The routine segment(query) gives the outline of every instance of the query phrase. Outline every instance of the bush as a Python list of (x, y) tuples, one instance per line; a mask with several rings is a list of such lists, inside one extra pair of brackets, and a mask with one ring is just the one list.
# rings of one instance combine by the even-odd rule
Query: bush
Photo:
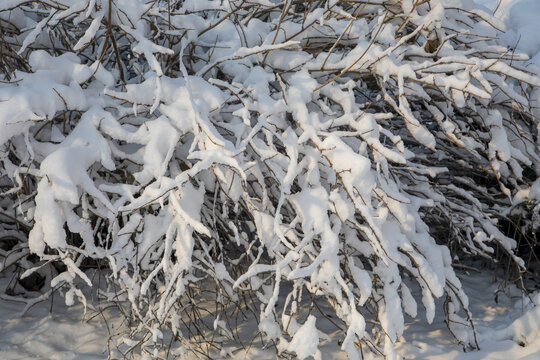
[(39, 273), (50, 292), (62, 288), (68, 305), (84, 297), (80, 280), (93, 287), (88, 268), (102, 267), (108, 271), (108, 288), (98, 290), (108, 300), (117, 300), (131, 323), (131, 332), (116, 343), (157, 356), (169, 346), (163, 339), (172, 334), (179, 347), (209, 355), (227, 340), (200, 343), (206, 331), (220, 332), (231, 340), (238, 339), (231, 313), (253, 314), (265, 339), (281, 354), (292, 353), (301, 358), (320, 355), (317, 340), (298, 348), (301, 339), (317, 336), (315, 316), (306, 317), (302, 309), (316, 307), (322, 316), (333, 315), (343, 331), (342, 348), (352, 360), (360, 358), (360, 349), (395, 357), (393, 344), (404, 332), (404, 313), (417, 317), (417, 305), (408, 276), (417, 283), (428, 322), (434, 320), (436, 298), (443, 298), (448, 327), (464, 347), (477, 347), (468, 301), (454, 269), (464, 258), (506, 259), (519, 274), (527, 265), (516, 254), (518, 236), (510, 235), (501, 224), (519, 217), (524, 239), (534, 242), (540, 199), (538, 119), (531, 97), (537, 96), (540, 79), (527, 66), (527, 57), (497, 44), (495, 35), (501, 24), (466, 0), (328, 1), (200, 1), (86, 0), (40, 1), (10, 0), (0, 3), (0, 100), (0, 217), (2, 269), (20, 267), (23, 278)]

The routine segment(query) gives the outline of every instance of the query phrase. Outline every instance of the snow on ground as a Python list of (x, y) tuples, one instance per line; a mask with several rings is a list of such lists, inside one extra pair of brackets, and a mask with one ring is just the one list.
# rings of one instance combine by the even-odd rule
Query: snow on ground
[(540, 0), (475, 0), (476, 3), (484, 6), (493, 12), (495, 16), (503, 20), (506, 26), (506, 32), (500, 35), (501, 39), (508, 45), (513, 47), (517, 45), (517, 49), (528, 54), (531, 59), (540, 67)]
[[(540, 360), (540, 292), (527, 297), (512, 285), (502, 291), (499, 282), (492, 280), (490, 272), (483, 273), (461, 274), (464, 289), (469, 296), (481, 350), (465, 352), (455, 341), (446, 328), (440, 306), (434, 321), (431, 325), (426, 324), (421, 311), (417, 319), (408, 318), (407, 330), (398, 345), (398, 351), (405, 359), (434, 360)], [(18, 316), (23, 308), (22, 304), (0, 300), (0, 360), (39, 359), (75, 360), (106, 359), (108, 334), (119, 330), (120, 317), (113, 311), (103, 312), (104, 316), (90, 309), (84, 316), (82, 305), (78, 304), (68, 310), (60, 297), (56, 295), (52, 313), (50, 313), (50, 301), (39, 303), (24, 316)], [(263, 350), (256, 344), (247, 351), (232, 351), (219, 358), (263, 360), (276, 359), (273, 348)], [(321, 336), (322, 359), (346, 359), (346, 355)], [(243, 332), (256, 334), (256, 323), (245, 323)], [(332, 329), (329, 325), (317, 320), (318, 329), (324, 331)], [(338, 331), (329, 332), (330, 337), (338, 336)], [(0, 279), (0, 285), (5, 286), (7, 279)], [(382, 360), (382, 357), (371, 357), (372, 360)]]
[(88, 322), (83, 320), (83, 308), (80, 304), (71, 308), (66, 308), (62, 301), (56, 295), (55, 300), (58, 304), (54, 306), (53, 312), (49, 313), (50, 301), (43, 302), (36, 305), (25, 315), (20, 317), (24, 304), (0, 300), (0, 359), (11, 360), (24, 360), (28, 359), (47, 360), (83, 360), (106, 359), (107, 355), (106, 349), (108, 336), (107, 330), (102, 318), (97, 317)]
[(438, 360), (501, 360), (521, 359), (536, 360), (540, 359), (540, 305), (539, 294), (526, 298), (518, 289), (511, 287), (506, 290), (501, 290), (497, 282), (492, 281), (487, 273), (481, 274), (472, 273), (468, 276), (461, 276), (464, 288), (469, 297), (475, 325), (478, 335), (480, 351), (470, 351), (465, 353), (446, 330), (442, 314), (437, 317), (431, 327), (421, 320), (416, 320), (408, 325), (405, 335), (405, 340), (400, 343), (399, 352), (404, 358), (411, 359)]

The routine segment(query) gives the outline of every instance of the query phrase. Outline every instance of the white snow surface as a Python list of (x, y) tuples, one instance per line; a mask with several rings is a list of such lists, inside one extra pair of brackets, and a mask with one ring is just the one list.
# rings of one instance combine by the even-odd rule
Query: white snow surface
[[(501, 291), (500, 281), (494, 281), (491, 273), (459, 273), (464, 289), (468, 293), (481, 351), (465, 351), (455, 341), (446, 327), (442, 307), (438, 307), (433, 323), (429, 326), (422, 316), (415, 319), (407, 317), (405, 336), (397, 341), (398, 354), (404, 359), (435, 360), (540, 360), (540, 292), (527, 297), (513, 286)], [(122, 330), (120, 314), (110, 308), (99, 315), (98, 310), (105, 308), (105, 304), (90, 304), (85, 315), (83, 305), (79, 303), (67, 309), (57, 293), (50, 313), (51, 304), (49, 300), (36, 304), (24, 317), (19, 315), (23, 308), (23, 304), (0, 299), (0, 360), (39, 359), (76, 360), (107, 359), (107, 344), (110, 333), (116, 333)], [(300, 336), (292, 336), (290, 343), (282, 345), (304, 359), (327, 359), (346, 360), (346, 354), (338, 348), (331, 339), (339, 337), (339, 331), (324, 319), (317, 319), (317, 329), (312, 315), (294, 325), (300, 327), (292, 334), (309, 333), (308, 342), (299, 341)], [(253, 346), (247, 351), (230, 348), (215, 357), (216, 359), (253, 360), (268, 360), (277, 358), (273, 348), (262, 349), (260, 345)], [(257, 333), (257, 324), (252, 321), (242, 325), (243, 333), (252, 335)], [(0, 276), (0, 286), (5, 287), (10, 279)], [(371, 360), (383, 360), (382, 356), (365, 356)], [(320, 344), (321, 355), (316, 352), (316, 343)], [(185, 360), (197, 359), (188, 353)], [(412, 290), (413, 296), (418, 298), (420, 292)], [(143, 359), (140, 355), (135, 359)]]
[(540, 0), (475, 0), (476, 3), (486, 7), (494, 13), (494, 15), (504, 21), (506, 28), (506, 32), (500, 35), (501, 39), (508, 45), (528, 54), (531, 59), (540, 67)]

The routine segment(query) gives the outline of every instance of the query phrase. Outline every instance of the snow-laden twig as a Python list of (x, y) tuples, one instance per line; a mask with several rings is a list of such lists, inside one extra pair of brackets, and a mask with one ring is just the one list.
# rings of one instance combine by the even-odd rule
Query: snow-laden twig
[[(468, 267), (460, 259), (476, 257), (512, 264), (518, 277), (527, 266), (516, 253), (521, 242), (535, 243), (529, 234), (540, 227), (538, 110), (535, 105), (540, 79), (521, 56), (496, 43), (499, 24), (470, 1), (449, 0), (337, 1), (157, 1), (75, 0), (65, 3), (42, 1), (31, 7), (18, 0), (0, 5), (0, 183), (0, 230), (18, 235), (1, 243), (0, 264), (5, 272), (19, 264), (26, 272), (50, 270), (54, 287), (65, 283), (66, 301), (85, 300), (75, 283), (80, 279), (94, 287), (86, 268), (102, 266), (109, 274), (107, 287), (98, 290), (108, 301), (117, 301), (132, 327), (116, 344), (160, 358), (170, 353), (163, 340), (171, 335), (179, 347), (210, 357), (232, 342), (244, 343), (233, 317), (256, 316), (259, 325), (258, 336), (282, 353), (302, 358), (320, 355), (318, 321), (329, 320), (344, 332), (342, 348), (352, 360), (360, 358), (359, 346), (394, 359), (394, 345), (404, 332), (405, 313), (417, 317), (419, 301), (429, 322), (434, 319), (437, 298), (443, 298), (448, 327), (464, 347), (478, 347), (467, 298), (454, 269)], [(412, 277), (421, 296), (416, 300), (402, 278)], [(321, 319), (302, 315), (305, 305), (324, 314)]]

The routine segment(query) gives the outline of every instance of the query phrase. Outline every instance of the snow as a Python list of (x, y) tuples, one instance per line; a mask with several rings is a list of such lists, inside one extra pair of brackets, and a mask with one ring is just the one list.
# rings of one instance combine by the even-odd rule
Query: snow
[[(478, 335), (480, 350), (465, 352), (454, 340), (446, 328), (440, 307), (431, 326), (424, 320), (406, 317), (404, 336), (397, 341), (398, 354), (404, 359), (429, 360), (535, 360), (540, 358), (540, 292), (525, 297), (514, 285), (501, 292), (500, 282), (494, 281), (489, 272), (471, 274), (463, 272), (459, 275), (470, 300)], [(38, 303), (24, 315), (19, 315), (25, 305), (0, 298), (0, 358), (4, 360), (43, 359), (74, 360), (107, 359), (107, 346), (110, 334), (124, 330), (120, 313), (104, 303), (91, 302), (85, 315), (83, 305), (79, 303), (67, 308), (58, 294), (54, 298), (52, 309), (50, 300)], [(342, 335), (327, 321), (310, 316), (298, 323), (291, 317), (291, 341), (283, 339), (280, 347), (298, 355), (298, 359), (325, 359), (346, 360), (346, 353), (328, 340)], [(275, 350), (262, 348), (260, 344), (254, 344), (248, 351), (230, 347), (229, 354), (216, 355), (215, 359), (231, 359), (236, 360), (257, 359), (266, 360), (275, 359)], [(242, 332), (248, 339), (258, 332), (255, 320), (243, 324)], [(4, 288), (10, 280), (0, 274), (0, 287)], [(369, 356), (367, 360), (384, 360), (382, 356)], [(188, 354), (187, 360), (195, 360), (196, 356)], [(414, 297), (419, 295), (410, 284)], [(279, 328), (274, 336), (279, 337)], [(320, 345), (320, 355), (316, 345)], [(105, 309), (101, 314), (97, 311)]]
[[(478, 331), (479, 351), (464, 352), (456, 345), (452, 345), (453, 339), (444, 334), (441, 329), (444, 325), (440, 316), (435, 318), (433, 329), (429, 329), (420, 321), (409, 323), (404, 338), (398, 344), (398, 352), (405, 358), (437, 360), (461, 359), (468, 360), (485, 360), (527, 359), (531, 360), (540, 358), (540, 336), (537, 336), (540, 326), (538, 318), (540, 308), (537, 301), (538, 293), (531, 296), (532, 302), (514, 287), (502, 292), (498, 285), (486, 274), (475, 274), (461, 277), (464, 287), (469, 297), (476, 327)], [(530, 334), (528, 341), (523, 341), (524, 334)]]
[(315, 360), (321, 360), (321, 355), (318, 348), (319, 340), (319, 335), (316, 326), (316, 318), (313, 316), (309, 316), (305, 323), (300, 328), (296, 330), (291, 341), (287, 346), (287, 350), (296, 354), (299, 360), (303, 360), (312, 355)]
[(501, 35), (501, 39), (510, 46), (515, 47), (524, 52), (540, 66), (540, 21), (538, 21), (540, 16), (540, 1), (536, 0), (475, 0), (476, 3), (486, 7), (494, 13), (499, 18), (503, 21), (506, 27), (506, 33)]
[[(375, 342), (386, 359), (496, 359), (540, 357), (540, 293), (527, 297), (509, 284), (501, 291), (486, 273), (456, 276), (450, 252), (427, 226), (430, 211), (450, 218), (471, 252), (490, 257), (494, 241), (512, 256), (518, 244), (497, 226), (496, 208), (467, 188), (445, 183), (446, 164), (432, 166), (432, 151), (443, 164), (464, 149), (490, 165), (499, 183), (511, 206), (539, 199), (540, 180), (525, 186), (524, 167), (540, 166), (535, 141), (519, 142), (512, 133), (510, 107), (530, 109), (526, 85), (540, 87), (537, 68), (529, 66), (530, 72), (506, 64), (510, 60), (475, 54), (505, 52), (495, 41), (479, 39), (479, 48), (459, 49), (467, 33), (449, 35), (432, 54), (425, 46), (456, 24), (442, 4), (458, 4), (481, 17), (492, 11), (500, 18), (490, 30), (464, 14), (459, 20), (478, 33), (501, 37), (510, 51), (514, 45), (538, 62), (540, 58), (540, 3), (527, 0), (483, 2), (484, 8), (474, 10), (474, 2), (443, 0), (414, 5), (412, 0), (397, 1), (415, 30), (396, 39), (399, 25), (385, 22), (386, 16), (372, 15), (376, 21), (351, 25), (350, 51), (321, 48), (321, 57), (299, 49), (321, 34), (346, 33), (354, 19), (332, 1), (305, 17), (306, 24), (287, 20), (292, 1), (287, 1), (282, 16), (270, 11), (267, 24), (255, 18), (236, 22), (226, 16), (212, 26), (213, 9), (233, 11), (230, 3), (215, 0), (182, 2), (185, 23), (193, 26), (175, 46), (161, 29), (150, 37), (162, 14), (147, 1), (116, 1), (123, 11), (109, 12), (107, 22), (124, 35), (117, 39), (128, 56), (82, 62), (81, 53), (92, 43), (117, 41), (102, 29), (107, 7), (93, 14), (94, 2), (74, 1), (63, 11), (44, 11), (39, 22), (21, 32), (19, 55), (28, 57), (29, 72), (14, 71), (14, 80), (0, 85), (0, 145), (8, 144), (17, 166), (5, 155), (6, 181), (19, 181), (23, 165), (36, 184), (28, 198), (8, 205), (32, 224), (28, 242), (29, 250), (42, 261), (61, 262), (68, 268), (46, 278), (49, 289), (64, 286), (55, 303), (43, 300), (27, 311), (22, 298), (0, 293), (0, 358), (106, 358), (110, 339), (110, 324), (131, 334), (117, 343), (122, 348), (136, 344), (137, 331), (148, 331), (152, 343), (166, 342), (168, 323), (174, 331), (182, 327), (184, 293), (200, 284), (216, 290), (216, 299), (205, 310), (214, 316), (212, 334), (233, 338), (217, 309), (226, 300), (238, 304), (238, 292), (251, 289), (260, 303), (259, 324), (252, 318), (239, 326), (240, 338), (273, 340), (275, 348), (254, 340), (247, 350), (232, 341), (212, 358), (273, 358), (275, 351), (303, 359), (359, 359), (355, 344)], [(131, 307), (135, 325), (123, 327), (121, 314), (83, 293), (76, 284), (92, 287), (91, 270), (83, 270), (84, 259), (108, 261), (111, 283), (120, 286), (122, 299)], [(81, 22), (87, 5), (86, 16), (95, 18), (70, 51), (56, 57), (34, 46), (47, 46), (44, 29), (77, 12)], [(368, 71), (378, 81), (377, 100), (362, 105), (363, 76)], [(301, 308), (303, 298), (325, 296), (332, 306), (328, 312)], [(53, 119), (63, 110), (81, 114), (62, 131)], [(232, 260), (223, 241), (234, 240), (243, 253)], [(24, 260), (22, 279), (43, 267)], [(5, 289), (13, 279), (0, 271), (0, 288)], [(325, 15), (335, 6), (345, 21)], [(530, 94), (532, 104), (540, 99), (539, 89)], [(40, 122), (52, 124), (38, 137)], [(81, 243), (66, 237), (68, 229)], [(472, 313), (476, 334), (468, 324)], [(423, 113), (422, 100), (433, 117)], [(7, 7), (20, 4), (19, 0), (9, 0)], [(435, 98), (429, 87), (441, 90)], [(437, 123), (447, 136), (436, 133)], [(479, 351), (464, 352), (478, 344)], [(80, 317), (105, 321), (79, 321)], [(381, 359), (372, 352), (366, 358)]]
[[(46, 360), (83, 360), (106, 359), (107, 355), (108, 325), (115, 325), (107, 311), (103, 312), (108, 318), (109, 323), (104, 322), (104, 318), (94, 312), (95, 318), (84, 314), (84, 307), (80, 303), (72, 307), (66, 307), (63, 300), (56, 294), (53, 304), (49, 301), (39, 303), (30, 309), (26, 315), (20, 315), (25, 305), (12, 301), (0, 300), (0, 358), (7, 360), (23, 360), (27, 359)], [(1, 289), (4, 289), (9, 279), (0, 276)], [(51, 305), (53, 312), (49, 312)]]

